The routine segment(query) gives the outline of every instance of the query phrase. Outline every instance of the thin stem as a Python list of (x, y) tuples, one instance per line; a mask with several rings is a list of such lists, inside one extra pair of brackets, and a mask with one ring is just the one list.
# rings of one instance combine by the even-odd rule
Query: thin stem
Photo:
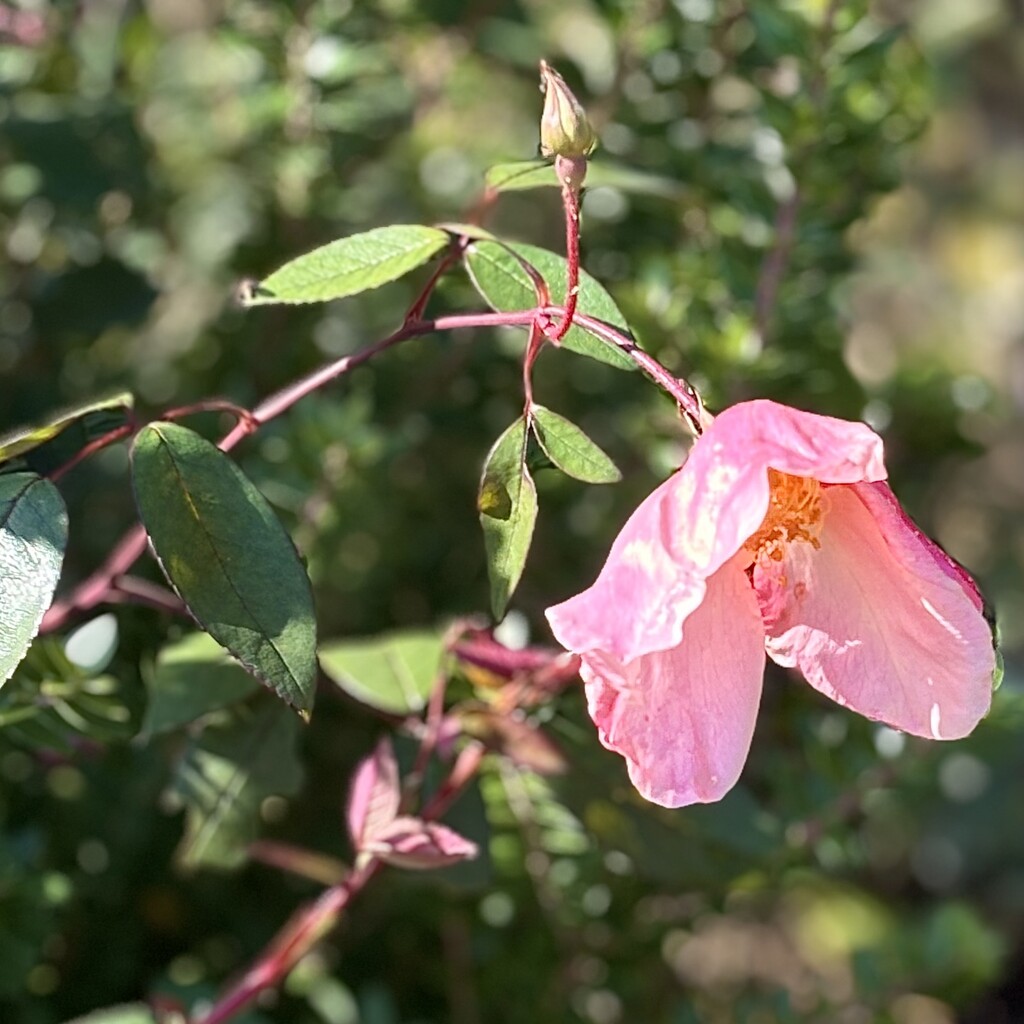
[[(557, 305), (508, 312), (456, 314), (407, 323), (389, 336), (320, 368), (264, 400), (248, 417), (240, 420), (218, 443), (222, 451), (229, 451), (268, 422), (285, 412), (306, 396), (368, 361), (384, 350), (413, 337), (463, 328), (483, 328), (501, 326), (529, 326), (540, 319), (565, 316), (566, 309)], [(106, 600), (115, 579), (125, 574), (146, 550), (147, 536), (142, 525), (135, 525), (125, 534), (105, 561), (66, 597), (55, 602), (43, 617), (40, 633), (52, 632), (62, 628), (73, 615), (85, 611)], [(696, 392), (686, 381), (674, 376), (652, 356), (639, 348), (634, 341), (604, 322), (577, 312), (572, 321), (607, 343), (619, 349), (675, 400), (691, 428), (699, 435), (709, 421)]]
[(338, 916), (380, 868), (381, 863), (373, 858), (343, 881), (327, 890), (313, 903), (297, 911), (244, 975), (205, 1013), (193, 1018), (193, 1024), (223, 1024), (255, 1000), (262, 992), (279, 984), (304, 955), (333, 927)]
[(580, 192), (578, 187), (566, 182), (562, 188), (562, 198), (565, 215), (566, 237), (567, 273), (565, 312), (555, 333), (550, 336), (550, 340), (556, 344), (561, 341), (572, 325), (578, 299), (579, 281)]
[(147, 605), (158, 610), (177, 615), (188, 615), (187, 610), (183, 602), (172, 592), (166, 588), (145, 579), (128, 575), (122, 575), (113, 580), (107, 600), (114, 602), (122, 602)]
[(125, 424), (112, 430), (89, 443), (73, 455), (67, 462), (53, 470), (49, 475), (50, 482), (55, 482), (61, 478), (70, 470), (82, 462), (91, 455), (130, 435), (135, 429), (134, 424)]

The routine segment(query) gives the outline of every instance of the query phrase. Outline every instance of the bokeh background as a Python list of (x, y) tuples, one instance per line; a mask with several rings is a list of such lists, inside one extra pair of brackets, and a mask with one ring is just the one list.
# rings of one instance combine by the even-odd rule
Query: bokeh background
[[(1024, 7), (1019, 0), (517, 0), (84, 0), (0, 5), (0, 431), (114, 389), (132, 390), (144, 416), (216, 394), (249, 405), (303, 372), (395, 328), (423, 275), (325, 307), (238, 310), (234, 287), (325, 241), (384, 223), (458, 220), (475, 201), (487, 166), (536, 154), (537, 59), (551, 59), (589, 105), (605, 157), (662, 179), (639, 193), (595, 187), (585, 201), (583, 264), (609, 287), (645, 347), (700, 386), (711, 409), (756, 395), (869, 422), (884, 434), (895, 488), (918, 521), (979, 578), (1000, 622), (1008, 671), (990, 717), (968, 741), (946, 746), (913, 741), (842, 712), (784, 673), (770, 674), (752, 756), (739, 788), (718, 806), (664, 813), (633, 795), (617, 757), (601, 750), (574, 688), (543, 713), (570, 769), (547, 779), (495, 759), (456, 814), (487, 852), (474, 867), (439, 878), (385, 875), (279, 995), (238, 1020), (305, 1024), (819, 1022), (918, 1024), (1024, 1021), (1024, 431)], [(135, 738), (146, 702), (142, 671), (181, 628), (152, 611), (120, 607), (106, 732), (66, 719), (67, 746), (23, 726), (29, 679), (5, 691), (0, 731), (0, 1019), (17, 1024), (54, 1024), (112, 1004), (159, 996), (192, 1005), (241, 968), (315, 887), (254, 863), (232, 872), (180, 865), (181, 810), (165, 800), (182, 737)], [(521, 334), (467, 331), (405, 344), (305, 402), (237, 453), (292, 531), (314, 578), (322, 637), (363, 636), (480, 611), (487, 606), (486, 571), (473, 500), (482, 456), (518, 408)], [(541, 519), (510, 630), (546, 642), (542, 608), (587, 584), (631, 507), (682, 460), (687, 442), (669, 402), (638, 377), (569, 354), (545, 353), (537, 368), (538, 399), (580, 422), (625, 471), (622, 485), (596, 489), (541, 472)], [(326, 694), (294, 754), (306, 782), (293, 798), (261, 803), (261, 832), (345, 858), (340, 812), (350, 771), (381, 725), (352, 703)], [(125, 450), (114, 447), (61, 481), (72, 519), (65, 586), (93, 568), (134, 517)], [(560, 212), (554, 189), (505, 195), (487, 224), (498, 233), (561, 250)], [(433, 309), (480, 308), (469, 281), (459, 272), (443, 283)], [(224, 427), (213, 415), (192, 422), (211, 437)]]

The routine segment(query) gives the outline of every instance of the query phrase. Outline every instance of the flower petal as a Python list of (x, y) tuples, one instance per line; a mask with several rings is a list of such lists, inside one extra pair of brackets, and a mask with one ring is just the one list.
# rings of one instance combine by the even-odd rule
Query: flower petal
[(547, 611), (554, 636), (569, 650), (580, 654), (594, 650), (608, 651), (622, 662), (679, 645), (685, 619), (703, 600), (705, 580), (734, 556), (761, 525), (769, 505), (768, 468), (832, 483), (884, 479), (881, 439), (867, 426), (805, 412), (763, 399), (733, 406), (719, 415), (694, 445), (684, 466), (642, 503), (619, 534), (597, 581), (590, 589)]
[(837, 702), (908, 733), (936, 739), (956, 739), (969, 733), (990, 707), (995, 658), (989, 628), (981, 613), (979, 595), (966, 573), (954, 565), (908, 518), (884, 483), (829, 488), (820, 551), (802, 543), (789, 545), (782, 574), (773, 585), (759, 566), (755, 568), (755, 584), (765, 604), (766, 590), (786, 586), (790, 598), (768, 622), (768, 653), (780, 665), (799, 668), (811, 685)]
[(686, 621), (681, 644), (625, 663), (607, 651), (592, 651), (583, 655), (581, 673), (585, 681), (589, 708), (603, 744), (626, 758), (632, 783), (646, 799), (668, 807), (718, 800), (737, 782), (751, 743), (760, 696), (764, 663), (763, 630), (757, 602), (738, 558), (707, 580), (707, 597)]
[(666, 548), (663, 526), (663, 507), (680, 479), (677, 473), (645, 499), (622, 528), (594, 585), (564, 602), (548, 609), (546, 613), (554, 636), (567, 650), (578, 653), (596, 650), (605, 651), (626, 662), (652, 651), (667, 649), (678, 645), (684, 619), (704, 599), (704, 579), (682, 572)]
[(866, 425), (805, 412), (765, 399), (733, 405), (717, 416), (703, 436), (694, 445), (687, 461), (677, 476), (678, 484), (664, 513), (670, 551), (682, 568), (698, 575), (709, 575), (739, 550), (761, 525), (769, 505), (768, 468), (826, 483), (847, 483), (885, 479), (882, 440)]

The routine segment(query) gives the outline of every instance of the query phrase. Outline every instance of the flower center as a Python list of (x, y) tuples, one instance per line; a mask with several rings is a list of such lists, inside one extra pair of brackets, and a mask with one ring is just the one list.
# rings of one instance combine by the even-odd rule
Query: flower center
[(744, 546), (757, 562), (765, 557), (775, 561), (782, 561), (787, 543), (798, 540), (806, 541), (816, 548), (820, 547), (819, 535), (823, 516), (823, 506), (820, 483), (816, 480), (783, 473), (774, 469), (769, 469), (770, 498), (768, 510), (759, 528), (749, 539)]

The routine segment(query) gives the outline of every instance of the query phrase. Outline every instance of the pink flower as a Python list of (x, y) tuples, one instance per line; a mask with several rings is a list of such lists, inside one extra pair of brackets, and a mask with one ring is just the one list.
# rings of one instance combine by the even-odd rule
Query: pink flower
[(885, 481), (881, 440), (869, 427), (758, 400), (731, 407), (718, 416), (695, 444), (684, 466), (640, 505), (618, 536), (594, 586), (546, 612), (555, 636), (570, 651), (580, 655), (589, 708), (605, 746), (625, 756), (633, 785), (649, 800), (670, 807), (718, 800), (735, 784), (750, 747), (761, 690), (765, 652), (779, 665), (798, 669), (815, 689), (854, 711), (909, 733), (940, 740), (967, 735), (990, 708), (995, 655), (979, 592), (968, 574), (925, 537), (903, 511)]

